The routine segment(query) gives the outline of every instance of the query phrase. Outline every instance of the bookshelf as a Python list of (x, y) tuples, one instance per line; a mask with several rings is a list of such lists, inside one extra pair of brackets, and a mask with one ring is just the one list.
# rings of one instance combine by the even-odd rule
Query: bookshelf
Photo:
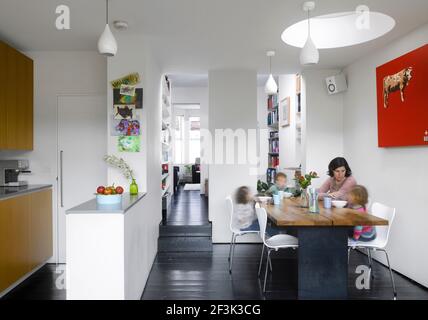
[(162, 206), (162, 217), (163, 223), (166, 223), (167, 212), (170, 204), (171, 196), (173, 192), (172, 187), (171, 189), (173, 176), (172, 171), (173, 170), (172, 163), (171, 140), (172, 142), (171, 131), (172, 116), (171, 105), (171, 84), (167, 76), (162, 76), (162, 104), (161, 135), (161, 184)]
[(267, 124), (269, 131), (269, 136), (268, 140), (269, 144), (268, 161), (268, 167), (266, 175), (266, 179), (267, 183), (274, 183), (276, 175), (278, 171), (279, 165), (279, 108), (278, 95), (276, 94), (274, 95), (269, 95), (267, 101)]

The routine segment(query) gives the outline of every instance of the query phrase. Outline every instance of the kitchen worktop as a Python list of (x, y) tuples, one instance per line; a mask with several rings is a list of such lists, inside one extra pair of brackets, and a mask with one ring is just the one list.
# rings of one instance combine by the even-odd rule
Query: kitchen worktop
[(29, 184), (31, 185), (16, 187), (0, 187), (0, 200), (8, 199), (30, 193), (39, 191), (45, 189), (51, 188), (53, 186), (48, 184), (33, 185)]
[(117, 205), (101, 205), (97, 204), (96, 198), (92, 199), (66, 211), (66, 214), (92, 214), (103, 213), (120, 214), (124, 214), (146, 195), (146, 193), (140, 193), (137, 195), (131, 195), (128, 193), (124, 193), (122, 197), (122, 202)]

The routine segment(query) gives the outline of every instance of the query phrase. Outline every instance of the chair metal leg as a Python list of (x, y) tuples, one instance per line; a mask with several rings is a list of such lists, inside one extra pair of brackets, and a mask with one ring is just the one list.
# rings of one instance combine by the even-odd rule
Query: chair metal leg
[(268, 271), (269, 270), (268, 265), (269, 265), (271, 249), (268, 250), (266, 265), (265, 276), (263, 290), (263, 292), (266, 292), (266, 287)]
[(233, 241), (231, 256), (229, 268), (229, 272), (231, 275), (232, 271), (233, 263), (233, 259), (235, 251), (236, 240), (237, 236), (235, 234)]
[(348, 265), (349, 263), (350, 253), (351, 247), (348, 247)]
[(262, 265), (263, 260), (264, 252), (265, 245), (263, 243), (262, 246), (262, 250), (260, 258), (258, 273), (258, 277), (260, 277)]
[(234, 233), (232, 233), (232, 237), (231, 239), (229, 252), (228, 261), (230, 265), (231, 254), (232, 250), (232, 246), (234, 238)]
[(370, 248), (366, 248), (367, 252), (368, 259), (369, 263), (370, 274), (372, 279), (374, 279), (373, 269), (372, 267), (372, 263), (371, 250)]
[(395, 283), (392, 270), (391, 268), (388, 254), (386, 250), (382, 249), (381, 252), (382, 250), (385, 254), (387, 261), (388, 266), (390, 273), (391, 280), (392, 284), (394, 297), (392, 298), (395, 300), (397, 300), (397, 294), (396, 290)]
[(272, 272), (272, 263), (270, 257), (268, 262), (269, 262), (270, 271)]

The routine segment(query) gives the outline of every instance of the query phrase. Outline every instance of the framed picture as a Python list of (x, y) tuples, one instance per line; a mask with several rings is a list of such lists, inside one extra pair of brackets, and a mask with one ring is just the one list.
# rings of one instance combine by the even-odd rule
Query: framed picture
[(376, 69), (377, 81), (377, 103), (378, 125), (378, 147), (384, 147), (420, 146), (424, 145), (428, 146), (428, 109), (427, 107), (428, 95), (426, 76), (428, 73), (428, 44), (424, 46), (406, 54), (381, 66)]
[(290, 97), (287, 97), (281, 101), (279, 105), (280, 111), (280, 125), (283, 127), (289, 126), (290, 124)]

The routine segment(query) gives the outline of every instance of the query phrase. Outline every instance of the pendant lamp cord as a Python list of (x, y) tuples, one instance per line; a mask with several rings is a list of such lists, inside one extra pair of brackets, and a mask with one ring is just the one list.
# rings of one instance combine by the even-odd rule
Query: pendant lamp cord
[(311, 32), (310, 17), (310, 10), (308, 10), (308, 37), (310, 37)]
[(106, 24), (108, 24), (108, 17), (109, 5), (108, 0), (106, 0)]

